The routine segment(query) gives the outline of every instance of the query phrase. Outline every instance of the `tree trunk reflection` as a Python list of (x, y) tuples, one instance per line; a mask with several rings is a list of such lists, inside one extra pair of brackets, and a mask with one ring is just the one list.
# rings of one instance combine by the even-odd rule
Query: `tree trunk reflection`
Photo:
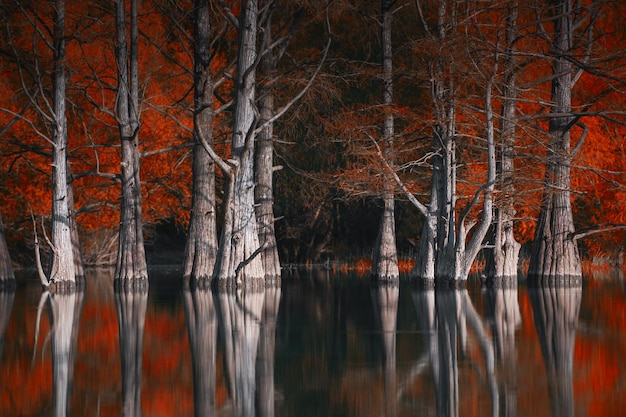
[(518, 300), (518, 291), (516, 283), (496, 288), (492, 287), (487, 290), (486, 295), (487, 315), (491, 324), (496, 356), (502, 375), (501, 386), (500, 390), (503, 394), (500, 399), (503, 417), (513, 417), (517, 415), (517, 354), (515, 334), (522, 321)]
[(74, 365), (80, 318), (84, 297), (84, 291), (69, 290), (65, 292), (55, 293), (43, 293), (43, 297), (48, 297), (52, 335), (52, 339), (53, 399), (54, 416), (60, 417), (68, 415), (72, 386)]
[(218, 305), (218, 315), (220, 326), (223, 331), (225, 344), (226, 371), (228, 379), (230, 399), (234, 409), (234, 416), (255, 416), (255, 410), (254, 406), (256, 385), (255, 367), (257, 356), (264, 299), (264, 291), (250, 289), (245, 290), (241, 289), (237, 290), (222, 289), (217, 293)]
[(546, 368), (553, 417), (574, 416), (573, 361), (576, 331), (582, 296), (582, 287), (578, 286), (570, 287), (547, 287), (529, 288), (529, 295), (533, 311), (536, 328)]
[(485, 360), (486, 368), (486, 375), (490, 388), (492, 400), (491, 416), (498, 416), (498, 390), (495, 378), (493, 347), (487, 336), (481, 319), (474, 307), (468, 294), (467, 290), (447, 291), (423, 290), (414, 290), (412, 294), (418, 317), (418, 322), (425, 336), (427, 341), (436, 397), (436, 408), (437, 416), (459, 416), (459, 352), (465, 354), (467, 349), (467, 325), (471, 328), (475, 334)]
[(142, 353), (144, 329), (148, 295), (147, 287), (130, 288), (123, 285), (117, 285), (115, 293), (115, 297), (118, 320), (122, 379), (122, 417), (141, 417), (141, 394), (142, 372)]
[(192, 360), (194, 389), (194, 404), (195, 416), (200, 417), (214, 416), (216, 412), (216, 360), (217, 338), (217, 319), (212, 292), (208, 289), (196, 289), (183, 291), (185, 314)]
[(275, 334), (281, 295), (281, 290), (279, 286), (273, 286), (265, 289), (263, 312), (260, 330), (260, 336), (258, 356), (256, 364), (257, 374), (257, 387), (256, 398), (258, 414), (259, 417), (273, 417), (275, 413), (274, 361), (275, 357)]
[(15, 295), (15, 290), (0, 290), (0, 364), (2, 358), (5, 336), (9, 319), (12, 310), (13, 302)]
[(385, 416), (389, 417), (397, 415), (397, 393), (396, 354), (396, 338), (397, 316), (399, 297), (399, 287), (396, 285), (382, 285), (372, 288), (371, 294), (374, 306), (374, 314), (376, 319), (377, 325), (381, 332), (383, 361), (384, 383)]

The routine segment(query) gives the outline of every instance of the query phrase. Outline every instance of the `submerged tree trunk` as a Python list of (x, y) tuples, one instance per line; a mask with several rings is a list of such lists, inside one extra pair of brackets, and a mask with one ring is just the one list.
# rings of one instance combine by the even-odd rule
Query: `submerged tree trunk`
[(199, 288), (191, 290), (187, 289), (183, 291), (185, 311), (192, 362), (194, 398), (194, 416), (199, 417), (212, 416), (216, 415), (216, 363), (218, 323), (212, 293), (209, 288)]
[(254, 189), (255, 185), (254, 181), (255, 79), (257, 21), (258, 7), (257, 0), (246, 0), (243, 5), (239, 20), (239, 45), (236, 84), (231, 160), (229, 161), (232, 166), (224, 203), (224, 219), (217, 260), (214, 272), (214, 278), (218, 278), (220, 286), (253, 286), (262, 284), (265, 276), (262, 260), (259, 255), (262, 249), (259, 243), (257, 221), (255, 213)]
[(517, 283), (517, 275), (520, 245), (514, 237), (514, 219), (516, 212), (514, 205), (515, 191), (513, 180), (515, 169), (514, 159), (515, 151), (517, 85), (516, 87), (517, 67), (514, 44), (517, 40), (518, 34), (517, 26), (518, 6), (517, 0), (513, 0), (509, 6), (506, 27), (506, 42), (504, 62), (504, 74), (502, 108), (501, 112), (499, 157), (497, 168), (497, 173), (499, 188), (501, 195), (496, 205), (492, 239), (493, 249), (486, 252), (487, 263), (485, 274), (492, 279), (503, 279)]
[[(382, 281), (397, 280), (399, 276), (395, 227), (395, 200), (391, 181), (385, 180), (383, 197), (384, 207), (377, 238), (373, 251), (371, 273), (373, 278)], [(381, 0), (382, 30), (381, 35), (382, 39), (383, 65), (383, 85), (384, 119), (382, 131), (383, 156), (388, 159), (393, 152), (394, 118), (392, 111), (393, 101), (392, 31), (392, 0)]]
[(54, 121), (52, 167), (52, 231), (51, 235), (52, 249), (52, 260), (49, 278), (50, 283), (60, 283), (71, 286), (75, 285), (75, 266), (74, 262), (72, 238), (70, 227), (70, 210), (68, 204), (68, 175), (67, 152), (68, 144), (66, 110), (65, 35), (65, 0), (56, 0), (54, 8), (54, 60), (53, 93)]
[(13, 288), (15, 285), (15, 277), (9, 252), (5, 236), (3, 223), (1, 213), (0, 216), (0, 291)]
[(121, 139), (122, 158), (121, 167), (122, 192), (118, 252), (116, 263), (115, 280), (147, 280), (147, 268), (145, 255), (142, 220), (139, 143), (138, 139), (139, 121), (138, 41), (137, 0), (131, 0), (130, 37), (130, 55), (127, 50), (126, 23), (126, 12), (124, 0), (116, 0), (116, 59), (118, 71), (118, 86), (116, 106), (116, 113)]
[(215, 191), (215, 165), (201, 141), (206, 141), (209, 145), (213, 145), (213, 84), (211, 72), (211, 58), (210, 13), (208, 0), (194, 0), (195, 24), (194, 55), (194, 143), (192, 207), (184, 260), (183, 265), (183, 279), (188, 284), (190, 280), (198, 281), (211, 280), (218, 250), (217, 237)]
[(580, 259), (577, 245), (573, 237), (574, 227), (570, 195), (570, 166), (571, 162), (570, 143), (570, 133), (574, 120), (572, 114), (572, 63), (567, 59), (572, 49), (572, 7), (571, 0), (559, 0), (553, 2), (554, 38), (552, 43), (554, 54), (551, 115), (555, 115), (549, 121), (549, 142), (544, 183), (544, 196), (533, 243), (529, 271), (529, 278), (540, 281), (567, 278), (579, 279), (582, 274)]
[(15, 288), (9, 288), (0, 286), (0, 363), (1, 363), (3, 354), (3, 350), (7, 327), (12, 310), (12, 306), (14, 301), (15, 295)]
[[(257, 142), (255, 173), (256, 184), (255, 189), (256, 213), (258, 225), (258, 232), (260, 244), (263, 248), (260, 254), (264, 269), (266, 282), (272, 282), (279, 281), (281, 276), (281, 267), (278, 253), (274, 222), (275, 222), (273, 208), (274, 199), (273, 192), (273, 153), (274, 149), (273, 142), (273, 123), (268, 123), (260, 130)], [(274, 94), (270, 85), (261, 91), (260, 104), (260, 123), (264, 124), (274, 116)], [(267, 51), (261, 60), (260, 67), (261, 73), (269, 79), (275, 75), (276, 65), (276, 59), (273, 51)], [(264, 26), (265, 44), (271, 44), (272, 39), (270, 22)]]
[(119, 338), (121, 361), (122, 385), (122, 417), (141, 417), (142, 355), (143, 341), (148, 293), (147, 288), (128, 288), (119, 281), (114, 289), (119, 330)]

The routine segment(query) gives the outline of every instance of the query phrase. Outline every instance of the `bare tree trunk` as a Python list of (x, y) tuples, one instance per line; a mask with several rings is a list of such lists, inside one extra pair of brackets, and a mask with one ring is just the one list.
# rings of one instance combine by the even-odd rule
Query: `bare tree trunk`
[(580, 259), (577, 245), (572, 236), (574, 227), (570, 196), (570, 166), (571, 162), (570, 143), (570, 133), (574, 120), (573, 116), (559, 116), (572, 114), (572, 63), (567, 59), (572, 49), (572, 18), (573, 13), (571, 0), (557, 0), (552, 3), (554, 26), (554, 38), (552, 43), (554, 54), (552, 90), (552, 117), (549, 123), (549, 142), (544, 183), (544, 197), (533, 243), (529, 271), (529, 278), (541, 281), (567, 278), (579, 279), (582, 274)]
[(116, 266), (115, 279), (128, 281), (135, 280), (147, 280), (147, 270), (143, 236), (141, 196), (139, 143), (138, 139), (139, 121), (138, 47), (137, 0), (131, 0), (130, 37), (130, 55), (127, 50), (126, 23), (126, 13), (124, 0), (116, 0), (116, 59), (118, 71), (118, 77), (117, 106), (116, 111), (121, 140), (122, 156), (121, 168), (122, 190), (119, 242)]
[[(373, 250), (371, 274), (374, 279), (382, 281), (391, 281), (399, 279), (395, 226), (395, 200), (391, 182), (386, 180), (384, 184), (384, 192), (383, 197), (384, 207), (377, 239)], [(381, 0), (382, 31), (381, 31), (383, 59), (383, 100), (385, 113), (382, 132), (383, 155), (388, 159), (393, 152), (394, 118), (392, 111), (393, 101), (392, 30), (392, 0)]]
[(574, 398), (573, 373), (576, 332), (582, 296), (582, 286), (547, 286), (529, 289), (529, 295), (534, 315), (536, 328), (546, 369), (553, 417), (566, 417), (574, 415)]
[(121, 361), (122, 383), (122, 417), (140, 417), (142, 413), (141, 408), (142, 362), (143, 341), (148, 294), (147, 288), (127, 288), (123, 282), (117, 281), (115, 289), (115, 298), (119, 329), (119, 337)]
[(9, 252), (5, 236), (3, 223), (1, 213), (0, 216), (0, 291), (14, 288), (15, 284), (15, 277)]
[(191, 279), (195, 281), (210, 280), (212, 276), (218, 249), (216, 219), (215, 186), (215, 164), (202, 144), (201, 136), (209, 145), (213, 145), (213, 82), (211, 72), (211, 34), (209, 0), (194, 0), (195, 28), (194, 51), (194, 144), (192, 207), (183, 267), (183, 278), (186, 283)]
[(185, 289), (183, 293), (184, 298), (185, 314), (188, 330), (189, 342), (192, 358), (194, 389), (194, 416), (199, 417), (204, 417), (216, 415), (216, 360), (218, 323), (212, 294), (209, 288), (191, 290)]
[(53, 96), (54, 118), (52, 169), (52, 257), (51, 269), (49, 278), (51, 283), (60, 283), (71, 286), (75, 285), (75, 270), (70, 222), (70, 210), (68, 204), (68, 195), (67, 132), (66, 109), (65, 38), (65, 0), (56, 0), (54, 8), (55, 13), (54, 22), (54, 55)]
[(84, 296), (84, 292), (71, 290), (51, 294), (45, 293), (49, 298), (51, 327), (52, 331), (53, 388), (54, 417), (60, 417), (68, 415), (71, 397), (74, 364), (76, 357), (76, 348), (78, 340), (78, 331)]
[[(260, 130), (257, 142), (255, 173), (256, 184), (255, 189), (256, 213), (258, 224), (258, 233), (260, 243), (264, 248), (260, 254), (265, 272), (265, 280), (272, 282), (279, 281), (281, 276), (281, 268), (276, 239), (274, 223), (275, 222), (273, 208), (274, 199), (273, 192), (273, 150), (273, 123), (268, 123)], [(270, 85), (261, 91), (260, 104), (260, 123), (264, 124), (274, 116), (274, 94)], [(260, 67), (261, 73), (269, 79), (275, 75), (276, 67), (276, 59), (273, 51), (267, 51), (261, 60)], [(265, 45), (271, 44), (272, 39), (271, 32), (271, 26), (269, 22), (264, 27)]]
[(214, 278), (218, 278), (220, 286), (255, 286), (263, 283), (265, 275), (260, 255), (261, 248), (259, 243), (257, 223), (254, 204), (254, 170), (255, 82), (256, 40), (258, 7), (257, 0), (246, 0), (243, 5), (239, 20), (239, 44), (234, 113), (231, 163), (233, 168), (226, 193), (224, 205), (225, 217), (214, 274)]
[(512, 280), (517, 282), (517, 275), (520, 245), (514, 237), (514, 219), (516, 212), (514, 205), (515, 191), (513, 180), (515, 169), (514, 159), (515, 149), (517, 94), (516, 78), (517, 74), (517, 62), (514, 45), (518, 36), (517, 22), (518, 10), (518, 0), (512, 0), (509, 5), (506, 27), (506, 41), (504, 63), (504, 74), (502, 108), (501, 113), (499, 158), (497, 168), (497, 175), (499, 179), (499, 187), (501, 194), (495, 210), (495, 218), (493, 234), (493, 249), (487, 252), (487, 264), (485, 274), (491, 278)]

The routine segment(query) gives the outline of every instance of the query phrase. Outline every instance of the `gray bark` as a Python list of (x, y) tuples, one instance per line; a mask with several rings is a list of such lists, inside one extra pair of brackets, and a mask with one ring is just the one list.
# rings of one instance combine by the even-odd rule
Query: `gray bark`
[[(383, 199), (384, 207), (377, 237), (373, 250), (371, 273), (372, 277), (380, 281), (390, 281), (397, 280), (399, 276), (396, 241), (395, 224), (395, 201), (391, 181), (385, 181)], [(385, 115), (382, 130), (382, 137), (383, 155), (388, 160), (393, 152), (394, 118), (392, 111), (393, 99), (392, 24), (392, 8), (393, 2), (389, 0), (381, 0), (382, 32), (381, 30), (382, 46), (383, 84), (383, 99)]]
[(142, 413), (141, 408), (142, 362), (143, 341), (148, 294), (148, 288), (127, 288), (118, 281), (115, 290), (116, 309), (118, 318), (120, 353), (121, 357), (122, 389), (122, 417), (140, 417)]
[(71, 167), (68, 163), (68, 180), (67, 178), (69, 219), (74, 261), (75, 271), (75, 277), (78, 285), (84, 284), (85, 276), (83, 256), (80, 244), (79, 234), (76, 216), (75, 202), (73, 190), (73, 177), (71, 173)]
[[(491, 223), (493, 214), (493, 194), (495, 179), (495, 150), (492, 99), (492, 92), (496, 71), (487, 79), (485, 91), (485, 137), (487, 144), (487, 155), (488, 167), (487, 180), (469, 204), (460, 214), (457, 221), (457, 208), (456, 113), (454, 72), (455, 68), (454, 57), (444, 50), (450, 34), (454, 34), (456, 24), (455, 7), (446, 10), (446, 2), (439, 3), (436, 39), (442, 50), (435, 58), (431, 70), (431, 84), (435, 123), (432, 144), (433, 155), (430, 203), (428, 209), (418, 206), (425, 218), (424, 227), (418, 247), (417, 258), (411, 276), (427, 283), (437, 282), (446, 286), (451, 283), (455, 286), (462, 284), (466, 281), (472, 264), (480, 250)], [(466, 217), (472, 206), (477, 203), (480, 193), (483, 197), (483, 207), (480, 221), (468, 227), (466, 223)]]
[(216, 360), (218, 323), (212, 294), (209, 288), (191, 290), (185, 289), (183, 293), (190, 349), (192, 358), (194, 390), (194, 416), (199, 417), (216, 416)]
[(122, 190), (119, 240), (116, 266), (115, 279), (128, 281), (133, 280), (147, 280), (147, 268), (145, 256), (142, 219), (139, 143), (138, 139), (139, 121), (138, 39), (137, 6), (137, 0), (131, 0), (130, 33), (130, 54), (128, 50), (126, 31), (126, 13), (124, 0), (116, 0), (116, 48), (115, 53), (118, 72), (118, 86), (116, 106), (116, 114), (121, 140), (122, 157), (121, 168)]
[(520, 245), (514, 237), (514, 219), (516, 212), (514, 205), (515, 193), (514, 179), (515, 165), (516, 106), (516, 101), (518, 96), (516, 83), (517, 73), (517, 61), (515, 53), (515, 45), (518, 35), (517, 23), (518, 9), (518, 0), (512, 0), (509, 5), (506, 27), (506, 44), (504, 54), (504, 71), (503, 94), (501, 114), (499, 155), (497, 168), (498, 186), (501, 195), (496, 204), (492, 239), (493, 249), (487, 252), (487, 264), (485, 274), (489, 277), (500, 279), (506, 279), (517, 278)]
[(235, 88), (235, 103), (233, 127), (231, 163), (233, 167), (224, 201), (224, 219), (217, 260), (213, 277), (219, 279), (219, 286), (255, 286), (263, 283), (265, 275), (260, 255), (261, 248), (259, 243), (257, 223), (254, 204), (254, 163), (255, 87), (256, 43), (258, 6), (257, 0), (246, 0), (243, 5), (239, 20), (239, 43), (237, 73)]
[[(570, 195), (570, 130), (572, 126), (573, 116), (558, 116), (550, 119), (548, 133), (550, 137), (544, 182), (544, 196), (533, 243), (528, 275), (530, 279), (541, 281), (567, 277), (576, 279), (581, 277), (582, 273), (578, 247), (572, 236), (574, 229)], [(572, 79), (573, 67), (568, 58), (572, 48), (572, 17), (573, 13), (571, 0), (559, 0), (554, 2), (552, 8), (554, 29), (552, 46), (554, 53), (552, 92), (551, 97), (553, 105), (550, 112), (557, 115), (572, 114)]]
[[(259, 133), (257, 140), (255, 175), (256, 184), (255, 189), (256, 212), (260, 245), (264, 248), (260, 254), (264, 269), (266, 282), (272, 282), (279, 281), (281, 276), (281, 268), (275, 232), (273, 205), (274, 200), (273, 191), (273, 154), (274, 150), (273, 141), (273, 122), (264, 124), (274, 117), (274, 94), (271, 86), (262, 89), (259, 102), (260, 112), (260, 123), (265, 125)], [(260, 67), (261, 74), (269, 79), (275, 75), (276, 67), (276, 58), (273, 51), (266, 51), (260, 62)], [(272, 39), (270, 22), (264, 26), (265, 45), (271, 44)]]
[(15, 277), (9, 252), (5, 236), (3, 223), (1, 213), (0, 216), (0, 290), (7, 289), (15, 285)]
[(573, 374), (575, 342), (578, 319), (582, 296), (582, 286), (546, 286), (529, 289), (529, 296), (533, 310), (535, 324), (546, 369), (552, 413), (553, 417), (565, 417), (574, 415), (574, 397)]
[(183, 265), (183, 279), (188, 283), (190, 279), (195, 281), (210, 280), (212, 276), (218, 249), (216, 219), (215, 186), (215, 165), (209, 154), (202, 144), (203, 139), (208, 145), (213, 146), (213, 82), (211, 72), (211, 34), (209, 0), (194, 0), (195, 24), (194, 55), (194, 144), (192, 206), (187, 240)]
[(70, 215), (67, 180), (68, 176), (67, 151), (68, 145), (66, 111), (66, 88), (65, 55), (66, 46), (65, 37), (65, 0), (56, 0), (54, 7), (54, 53), (53, 98), (54, 122), (52, 168), (52, 231), (51, 235), (52, 249), (52, 260), (49, 278), (50, 283), (61, 282), (71, 285), (75, 282), (75, 269), (72, 239), (70, 227)]

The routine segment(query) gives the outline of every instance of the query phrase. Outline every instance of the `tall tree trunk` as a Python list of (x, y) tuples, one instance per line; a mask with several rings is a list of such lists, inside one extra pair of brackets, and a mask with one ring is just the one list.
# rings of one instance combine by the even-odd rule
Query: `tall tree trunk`
[(504, 279), (517, 283), (517, 275), (520, 245), (514, 237), (514, 219), (516, 212), (514, 205), (515, 193), (515, 187), (513, 181), (515, 166), (514, 162), (516, 126), (517, 92), (516, 80), (517, 76), (517, 62), (514, 45), (518, 36), (517, 22), (518, 10), (518, 0), (512, 0), (509, 6), (506, 27), (506, 41), (504, 63), (504, 74), (502, 107), (501, 112), (499, 156), (497, 168), (498, 183), (501, 194), (496, 206), (492, 240), (493, 248), (487, 252), (487, 264), (485, 273), (489, 278)]
[(202, 144), (202, 140), (206, 141), (209, 145), (213, 145), (213, 82), (211, 72), (211, 34), (209, 0), (195, 0), (194, 5), (195, 27), (194, 52), (194, 144), (192, 205), (191, 215), (183, 265), (183, 279), (188, 284), (190, 279), (195, 281), (210, 280), (212, 276), (218, 250), (217, 237), (215, 197), (215, 164)]
[(572, 111), (572, 64), (568, 59), (572, 49), (572, 7), (571, 0), (555, 0), (552, 7), (554, 29), (552, 46), (554, 54), (553, 61), (552, 102), (551, 114), (555, 115), (550, 119), (548, 132), (550, 137), (544, 182), (544, 193), (541, 210), (533, 242), (529, 270), (529, 278), (540, 281), (567, 278), (579, 279), (582, 274), (580, 259), (577, 245), (572, 236), (574, 227), (570, 195), (570, 166), (571, 162), (570, 143), (570, 131), (574, 120), (574, 116), (569, 116)]
[(187, 323), (189, 342), (192, 361), (194, 397), (194, 415), (197, 417), (216, 416), (216, 361), (218, 324), (212, 292), (207, 288), (194, 288), (193, 290), (185, 289), (183, 293), (184, 298), (185, 316)]
[[(375, 245), (373, 251), (371, 273), (373, 278), (382, 281), (397, 280), (399, 276), (396, 241), (395, 224), (395, 200), (391, 181), (385, 179), (383, 198), (384, 208)], [(394, 118), (392, 111), (393, 102), (392, 21), (392, 10), (393, 0), (381, 0), (382, 29), (381, 34), (382, 42), (383, 88), (384, 118), (382, 134), (383, 155), (388, 161), (393, 152)]]
[(50, 283), (63, 283), (70, 286), (75, 285), (75, 270), (72, 240), (70, 228), (70, 212), (68, 204), (68, 186), (67, 182), (68, 174), (67, 151), (66, 90), (65, 57), (65, 0), (56, 0), (54, 8), (55, 13), (54, 22), (54, 55), (53, 96), (54, 118), (52, 169), (52, 256)]
[[(279, 281), (281, 276), (281, 268), (276, 239), (274, 223), (275, 222), (273, 208), (274, 199), (273, 192), (273, 150), (273, 123), (268, 123), (260, 130), (257, 142), (255, 173), (256, 184), (255, 189), (256, 213), (258, 224), (258, 232), (260, 244), (264, 248), (260, 254), (264, 269), (266, 281)], [(274, 116), (274, 95), (271, 85), (261, 90), (260, 104), (260, 123), (263, 124)], [(270, 79), (274, 76), (276, 68), (276, 59), (274, 52), (270, 50), (261, 59), (260, 68), (262, 75)], [(269, 19), (264, 28), (265, 44), (271, 44), (272, 39)]]
[(1, 213), (0, 216), (0, 291), (13, 288), (15, 284), (15, 277), (9, 252), (5, 236), (3, 223)]
[(147, 271), (143, 236), (141, 196), (139, 143), (138, 138), (139, 120), (138, 41), (137, 0), (131, 0), (130, 37), (130, 55), (127, 50), (126, 23), (126, 13), (124, 0), (116, 0), (116, 58), (118, 73), (117, 107), (116, 111), (121, 140), (122, 156), (121, 169), (122, 189), (119, 242), (116, 266), (115, 279), (128, 281), (133, 280), (147, 280)]
[(137, 288), (127, 288), (122, 281), (117, 281), (115, 288), (116, 309), (118, 318), (122, 381), (122, 417), (141, 417), (142, 357), (143, 341), (148, 293), (147, 287)]
[(257, 223), (254, 204), (254, 180), (255, 104), (255, 73), (258, 0), (245, 0), (239, 19), (239, 43), (233, 128), (231, 163), (234, 167), (230, 176), (224, 203), (224, 219), (217, 260), (213, 276), (219, 278), (219, 285), (226, 286), (234, 284), (238, 286), (252, 286), (262, 284), (265, 276), (260, 254), (261, 248), (259, 243)]

